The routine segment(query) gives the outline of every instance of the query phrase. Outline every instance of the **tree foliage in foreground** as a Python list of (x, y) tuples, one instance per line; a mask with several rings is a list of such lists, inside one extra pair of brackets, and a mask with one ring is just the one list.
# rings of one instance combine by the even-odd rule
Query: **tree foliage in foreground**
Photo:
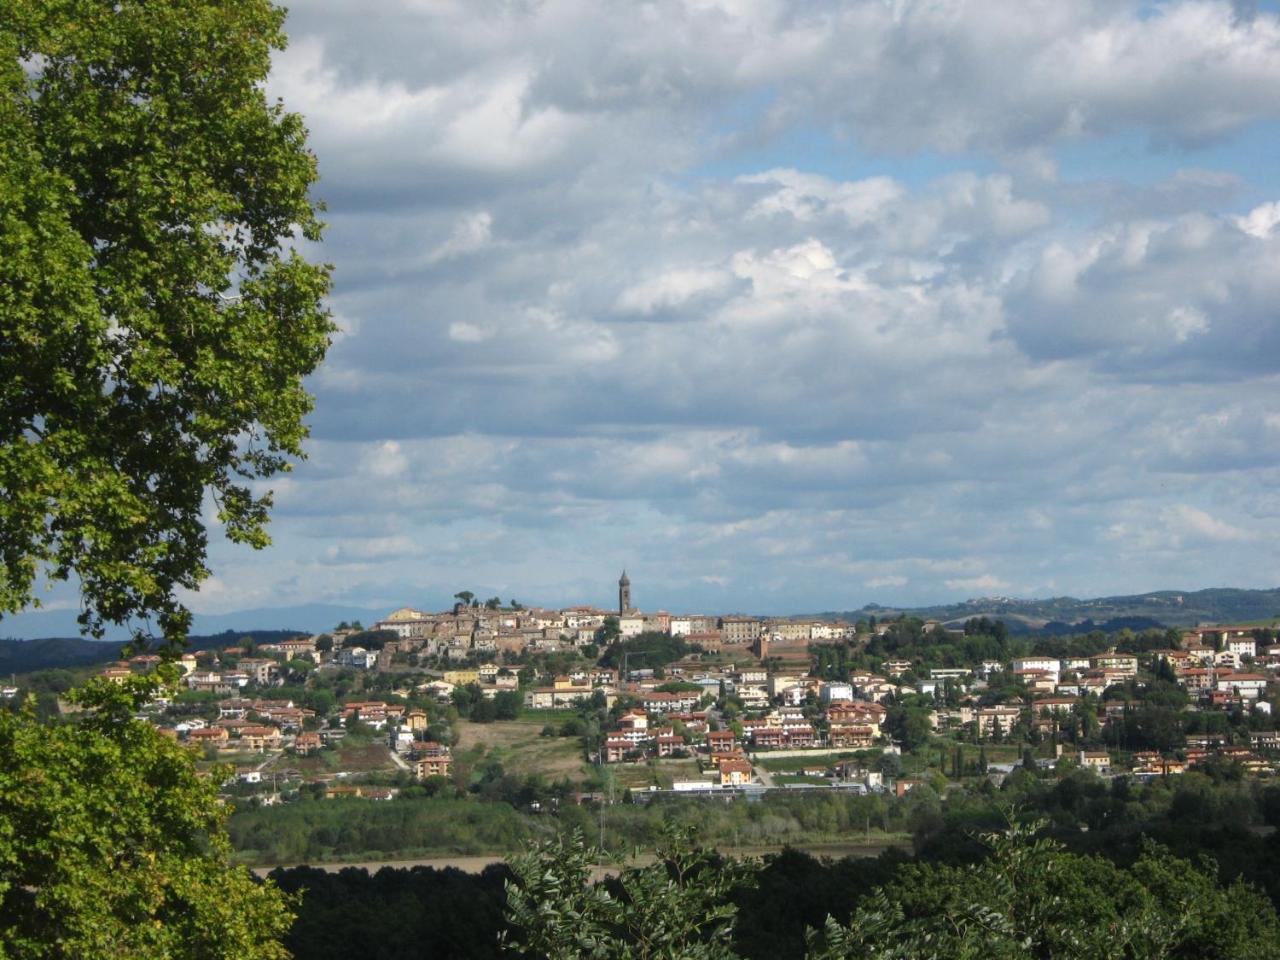
[(1273, 907), (1261, 893), (1242, 883), (1221, 887), (1211, 867), (1193, 864), (1150, 844), (1133, 866), (1126, 870), (1101, 857), (1070, 854), (1056, 841), (1034, 838), (1034, 828), (1015, 827), (986, 837), (990, 855), (977, 864), (961, 867), (927, 864), (909, 864), (889, 883), (857, 906), (847, 925), (829, 919), (821, 932), (810, 931), (808, 957), (818, 960), (858, 957), (867, 960), (1031, 960), (1035, 958), (1070, 958), (1074, 960), (1140, 960), (1273, 958), (1280, 956), (1280, 927)]
[[(309, 191), (317, 173), (301, 119), (264, 96), (272, 49), (282, 49), (284, 11), (266, 0), (6, 0), (0, 4), (0, 593), (0, 616), (33, 605), (40, 578), (78, 582), (84, 630), (101, 637), (107, 623), (129, 623), (140, 640), (157, 630), (177, 646), (191, 619), (176, 595), (207, 578), (206, 497), (230, 540), (263, 547), (270, 496), (253, 487), (299, 458), (311, 401), (301, 382), (323, 358), (333, 328), (322, 300), (329, 288), (329, 268), (309, 263), (294, 247), (319, 240), (321, 228)], [(0, 714), (0, 958), (271, 958), (285, 955), (277, 941), (291, 919), (281, 894), (233, 868), (215, 781), (197, 778), (190, 753), (130, 717), (156, 681), (137, 681), (118, 690), (98, 680), (73, 696), (88, 712), (75, 722), (39, 726), (33, 710)]]
[(166, 638), (183, 637), (191, 618), (174, 595), (206, 578), (207, 537), (201, 511), (208, 494), (230, 539), (262, 547), (271, 495), (255, 493), (249, 483), (286, 469), (301, 452), (310, 398), (301, 384), (327, 350), (332, 325), (322, 301), (329, 287), (328, 267), (308, 263), (292, 245), (319, 239), (321, 226), (308, 192), (317, 172), (301, 119), (267, 100), (263, 90), (272, 50), (284, 47), (282, 10), (265, 0), (8, 0), (0, 6), (0, 321), (0, 615), (36, 603), (38, 577), (78, 581), (84, 602), (81, 624), (90, 632), (153, 615)]
[(594, 884), (590, 882), (597, 857), (581, 833), (545, 842), (510, 863), (517, 880), (507, 885), (508, 922), (520, 932), (507, 945), (517, 955), (548, 960), (579, 958), (651, 958), (680, 957), (692, 960), (732, 960), (732, 941), (737, 909), (728, 895), (746, 877), (746, 867), (693, 844), (693, 831), (671, 830), (666, 834), (653, 864), (622, 870), (616, 879)]
[[(1127, 870), (1099, 857), (1070, 854), (1055, 841), (1035, 838), (1036, 824), (986, 836), (990, 855), (976, 864), (958, 867), (929, 864), (906, 864), (890, 882), (858, 901), (847, 924), (829, 918), (821, 930), (810, 930), (806, 939), (811, 960), (1136, 960), (1280, 958), (1280, 924), (1269, 900), (1243, 882), (1222, 887), (1210, 866), (1184, 861), (1151, 844)], [(584, 956), (598, 957), (733, 958), (737, 913), (731, 895), (741, 884), (751, 885), (756, 870), (697, 848), (686, 834), (670, 839), (654, 865), (625, 869), (615, 881), (590, 885), (591, 856), (581, 838), (544, 845), (512, 864), (517, 878), (508, 891), (508, 922), (516, 929), (508, 948), (522, 955), (554, 958)]]
[(351, 866), (335, 872), (313, 867), (280, 868), (270, 875), (284, 890), (298, 893), (302, 900), (298, 908), (299, 916), (285, 938), (285, 945), (304, 960), (422, 960), (428, 956), (460, 960), (491, 960), (498, 955), (497, 938), (503, 924), (504, 882), (510, 875), (505, 865), (492, 864), (476, 875), (453, 867), (440, 869), (424, 866), (408, 868), (384, 867), (375, 872)]
[(40, 724), (30, 710), (0, 711), (0, 957), (15, 960), (160, 960), (164, 958), (199, 958), (203, 960), (280, 960), (288, 955), (278, 941), (293, 920), (288, 901), (274, 885), (258, 883), (244, 867), (234, 867), (224, 825), (228, 810), (218, 797), (218, 778), (198, 776), (191, 751), (131, 715), (157, 688), (157, 680), (136, 678), (123, 687), (98, 679), (71, 694), (84, 712), (73, 722)]

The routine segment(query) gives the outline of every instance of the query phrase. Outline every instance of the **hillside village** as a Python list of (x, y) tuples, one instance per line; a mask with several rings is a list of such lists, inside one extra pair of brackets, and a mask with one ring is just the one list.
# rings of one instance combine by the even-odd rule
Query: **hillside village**
[[(1271, 776), (1280, 761), (1280, 735), (1274, 719), (1280, 646), (1271, 627), (1234, 625), (1031, 641), (1010, 636), (1002, 624), (979, 618), (957, 625), (903, 618), (886, 622), (645, 613), (634, 608), (624, 573), (616, 611), (577, 606), (552, 610), (480, 602), (464, 591), (453, 608), (436, 614), (403, 607), (368, 627), (346, 623), (329, 633), (182, 655), (182, 692), (153, 702), (147, 714), (161, 730), (235, 766), (234, 787), (274, 803), (300, 789), (386, 800), (408, 783), (461, 782), (453, 765), (458, 725), (544, 719), (543, 735), (577, 735), (582, 770), (644, 771), (618, 780), (639, 800), (654, 792), (746, 794), (773, 789), (909, 790), (932, 777), (1001, 777), (1018, 763), (1088, 767), (1100, 775), (1169, 776), (1206, 763), (1230, 763), (1255, 776)], [(110, 680), (153, 669), (159, 657), (139, 656), (101, 671)], [(563, 792), (590, 799), (603, 780), (587, 777)], [(366, 746), (353, 759), (336, 753), (352, 735)], [(585, 722), (565, 724), (555, 717), (581, 717)]]

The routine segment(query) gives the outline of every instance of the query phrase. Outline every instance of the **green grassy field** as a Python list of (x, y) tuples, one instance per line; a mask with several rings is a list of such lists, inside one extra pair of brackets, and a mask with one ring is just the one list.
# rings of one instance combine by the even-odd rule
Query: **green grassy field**
[(612, 764), (607, 769), (620, 789), (643, 789), (657, 784), (656, 771), (645, 762), (635, 764)]
[(580, 738), (542, 737), (540, 733), (545, 723), (542, 719), (523, 717), (519, 720), (481, 724), (461, 721), (456, 725), (460, 740), (456, 752), (463, 753), (482, 745), (488, 755), (499, 761), (508, 772), (524, 776), (538, 774), (551, 781), (566, 777), (573, 781), (581, 780), (587, 771)]
[(651, 761), (636, 763), (612, 764), (607, 767), (608, 772), (614, 779), (619, 788), (643, 789), (653, 785), (663, 789), (670, 789), (674, 781), (683, 780), (705, 780), (700, 766), (695, 759), (656, 759)]
[(808, 757), (795, 757), (769, 758), (763, 755), (756, 761), (756, 765), (760, 766), (772, 773), (789, 773), (796, 772), (809, 768), (827, 768), (846, 760), (856, 759), (856, 755), (852, 752), (835, 754), (819, 755)]
[(664, 759), (655, 761), (655, 767), (658, 785), (663, 788), (670, 788), (673, 782), (679, 780), (698, 780), (703, 779), (701, 768), (697, 761), (692, 759)]
[(537, 723), (540, 730), (542, 725), (551, 724), (557, 726), (578, 715), (574, 710), (521, 708), (518, 720), (504, 722)]
[(332, 750), (326, 749), (310, 755), (301, 757), (289, 754), (283, 755), (272, 765), (275, 770), (296, 769), (305, 777), (341, 772), (357, 773), (392, 772), (398, 769), (392, 760), (389, 748), (380, 741), (349, 742), (343, 741)]

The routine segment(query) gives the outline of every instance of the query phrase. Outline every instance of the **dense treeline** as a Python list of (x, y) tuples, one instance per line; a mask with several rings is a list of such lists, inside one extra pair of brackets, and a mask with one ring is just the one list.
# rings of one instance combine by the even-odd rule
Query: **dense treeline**
[[(875, 890), (897, 883), (906, 912), (924, 916), (947, 900), (941, 890), (992, 855), (980, 835), (1007, 828), (1010, 808), (1048, 821), (1042, 834), (1060, 844), (1074, 867), (1132, 898), (1137, 880), (1180, 868), (1169, 856), (1210, 863), (1210, 872), (1178, 880), (1198, 887), (1196, 896), (1245, 910), (1252, 893), (1225, 888), (1239, 880), (1255, 886), (1272, 904), (1280, 902), (1280, 835), (1266, 832), (1280, 822), (1280, 786), (1241, 779), (1235, 769), (1224, 767), (1140, 785), (1124, 778), (1105, 782), (1085, 770), (1043, 777), (1019, 768), (1001, 787), (953, 790), (944, 797), (925, 785), (900, 800), (814, 795), (783, 796), (756, 803), (675, 802), (644, 807), (626, 805), (608, 810), (606, 835), (612, 849), (658, 844), (674, 828), (694, 829), (701, 842), (719, 846), (790, 838), (797, 843), (827, 830), (853, 841), (868, 827), (908, 827), (913, 837), (912, 849), (891, 849), (874, 859), (819, 859), (791, 848), (766, 856), (731, 893), (738, 917), (732, 947), (736, 955), (751, 958), (798, 958), (806, 955), (805, 929), (821, 929), (827, 918), (848, 925)], [(307, 889), (291, 946), (300, 958), (463, 956), (497, 956), (496, 939), (502, 925), (499, 871), (471, 877), (451, 871), (345, 871), (331, 876), (303, 868), (275, 873), (287, 890)], [(345, 929), (349, 917), (386, 917), (390, 934), (376, 942), (352, 935), (348, 948), (323, 932)], [(575, 808), (557, 822), (563, 832), (596, 836), (592, 811)], [(1109, 909), (1084, 884), (1062, 890), (1081, 901), (1070, 908), (1083, 917)], [(1237, 919), (1240, 930), (1266, 920), (1256, 901)], [(526, 818), (526, 837), (545, 836), (552, 818)], [(451, 905), (427, 908), (440, 925), (437, 936), (430, 933), (435, 919), (415, 919), (427, 900)], [(1266, 941), (1256, 956), (1275, 956), (1279, 945)], [(1151, 860), (1153, 839), (1169, 852)], [(378, 930), (372, 921), (357, 920), (357, 930)], [(365, 804), (370, 808), (392, 808), (396, 804)], [(334, 809), (352, 804), (313, 804)], [(473, 931), (459, 942), (457, 930)]]
[[(1026, 770), (1015, 771), (995, 798), (1043, 813), (1051, 822), (1051, 833), (1076, 852), (1101, 854), (1123, 864), (1135, 861), (1144, 841), (1155, 840), (1183, 857), (1207, 856), (1214, 861), (1225, 879), (1243, 878), (1259, 887), (1280, 907), (1280, 807), (1280, 786), (1244, 778), (1239, 766), (1219, 762), (1198, 773), (1155, 779), (1143, 785), (1125, 777), (1104, 781), (1083, 770), (1058, 778), (1037, 778)], [(998, 826), (999, 812), (988, 802), (968, 793), (949, 801), (934, 824), (917, 823), (916, 850), (926, 858), (952, 862), (973, 856), (972, 833)]]
[(488, 723), (505, 720), (516, 720), (520, 714), (523, 702), (523, 695), (517, 690), (502, 691), (491, 697), (485, 697), (478, 684), (466, 684), (455, 687), (451, 699), (460, 717), (479, 723)]
[(255, 862), (292, 863), (343, 860), (401, 858), (443, 853), (474, 854), (516, 849), (535, 836), (555, 830), (554, 822), (523, 815), (506, 803), (485, 803), (459, 799), (431, 798), (379, 801), (356, 798), (304, 800), (281, 806), (238, 809), (227, 824), (232, 843), (241, 856)]
[(486, 958), (498, 956), (497, 937), (504, 924), (505, 882), (512, 876), (506, 865), (494, 865), (475, 875), (458, 870), (417, 867), (409, 869), (384, 868), (372, 874), (364, 869), (348, 868), (332, 873), (311, 866), (274, 870), (269, 877), (287, 893), (302, 895), (298, 917), (283, 943), (298, 960), (407, 960), (427, 957)]
[[(702, 841), (724, 847), (817, 843), (876, 844), (893, 837), (911, 837), (917, 851), (951, 861), (965, 856), (967, 834), (999, 826), (1002, 805), (1014, 804), (1046, 814), (1054, 831), (1075, 850), (1122, 849), (1144, 835), (1157, 836), (1182, 854), (1203, 848), (1234, 873), (1245, 873), (1280, 899), (1280, 865), (1273, 881), (1262, 851), (1271, 845), (1270, 828), (1280, 826), (1280, 786), (1247, 778), (1231, 763), (1213, 763), (1197, 772), (1140, 783), (1128, 778), (1102, 780), (1088, 770), (1067, 770), (1046, 776), (1019, 766), (998, 789), (988, 782), (961, 787), (938, 776), (898, 799), (886, 794), (858, 795), (829, 790), (774, 793), (754, 804), (664, 796), (647, 804), (616, 804), (605, 809), (576, 805), (552, 791), (551, 813), (532, 813), (499, 799), (423, 796), (421, 788), (409, 788), (406, 796), (385, 802), (356, 799), (304, 799), (278, 807), (241, 807), (228, 822), (233, 843), (242, 856), (254, 862), (281, 863), (489, 853), (514, 850), (534, 839), (580, 829), (604, 838), (607, 850), (653, 849), (668, 822), (696, 828)], [(510, 799), (520, 799), (527, 786), (518, 782)]]
[(621, 668), (625, 658), (627, 670), (646, 669), (658, 670), (701, 649), (684, 641), (681, 637), (659, 632), (647, 631), (630, 638), (609, 643), (599, 661), (602, 666), (610, 668)]
[(885, 659), (906, 660), (931, 667), (949, 667), (970, 666), (986, 660), (1007, 660), (1031, 650), (1031, 643), (1025, 638), (1010, 638), (1003, 622), (992, 623), (982, 618), (971, 622), (959, 636), (939, 626), (928, 628), (917, 618), (904, 618), (889, 624), (885, 631), (872, 637), (866, 644), (867, 666), (877, 665)]
[[(821, 924), (805, 928), (802, 945), (785, 940), (766, 948), (742, 932), (738, 894), (756, 887), (760, 865), (728, 859), (696, 843), (692, 831), (670, 831), (652, 864), (630, 867), (600, 884), (589, 884), (592, 860), (582, 837), (564, 838), (511, 860), (516, 880), (508, 889), (507, 914), (514, 953), (537, 960), (555, 957), (680, 957), (725, 960), (763, 956), (803, 956), (808, 960), (1057, 960), (1242, 960), (1280, 957), (1280, 925), (1274, 907), (1247, 883), (1222, 883), (1212, 868), (1177, 857), (1150, 843), (1133, 864), (1119, 865), (1099, 856), (1074, 854), (1041, 833), (1041, 823), (1016, 818), (980, 838), (986, 855), (972, 863), (953, 865), (922, 862), (899, 864), (886, 882), (859, 896), (845, 890), (847, 921), (830, 913)], [(783, 901), (792, 907), (796, 891), (785, 891)]]
[(488, 853), (513, 850), (538, 837), (583, 829), (598, 837), (602, 830), (608, 850), (653, 849), (667, 821), (696, 827), (702, 840), (724, 846), (775, 846), (787, 843), (880, 843), (886, 835), (901, 837), (912, 833), (920, 822), (929, 822), (939, 801), (933, 790), (920, 790), (898, 800), (884, 794), (864, 796), (827, 790), (771, 795), (757, 804), (664, 796), (647, 805), (621, 803), (608, 807), (601, 819), (598, 808), (562, 802), (555, 814), (525, 812), (502, 800), (425, 797), (418, 793), (384, 802), (350, 798), (323, 800), (304, 799), (280, 806), (239, 808), (228, 823), (234, 847), (250, 862), (289, 863)]
[[(288, 893), (302, 893), (298, 917), (284, 944), (301, 960), (418, 960), (426, 957), (487, 958), (501, 956), (497, 939), (504, 929), (505, 883), (513, 875), (505, 865), (494, 865), (477, 874), (428, 867), (367, 869), (351, 867), (332, 873), (311, 866), (273, 870), (269, 877)], [(828, 915), (848, 920), (851, 905), (861, 896), (889, 881), (908, 856), (895, 850), (874, 859), (821, 860), (792, 848), (764, 858), (749, 883), (738, 886), (732, 894), (739, 911), (737, 946), (745, 956), (762, 958), (800, 956), (805, 929), (820, 927)]]

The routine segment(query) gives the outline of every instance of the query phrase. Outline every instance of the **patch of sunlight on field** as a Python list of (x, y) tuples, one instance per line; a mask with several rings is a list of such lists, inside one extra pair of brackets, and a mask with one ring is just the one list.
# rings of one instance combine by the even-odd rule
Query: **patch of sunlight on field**
[(456, 725), (460, 740), (455, 750), (461, 753), (483, 744), (487, 753), (497, 759), (508, 772), (520, 775), (540, 774), (550, 782), (567, 776), (570, 780), (580, 780), (587, 770), (581, 740), (577, 737), (544, 737), (540, 735), (545, 724), (541, 719), (533, 720), (501, 721), (483, 724), (460, 721)]

